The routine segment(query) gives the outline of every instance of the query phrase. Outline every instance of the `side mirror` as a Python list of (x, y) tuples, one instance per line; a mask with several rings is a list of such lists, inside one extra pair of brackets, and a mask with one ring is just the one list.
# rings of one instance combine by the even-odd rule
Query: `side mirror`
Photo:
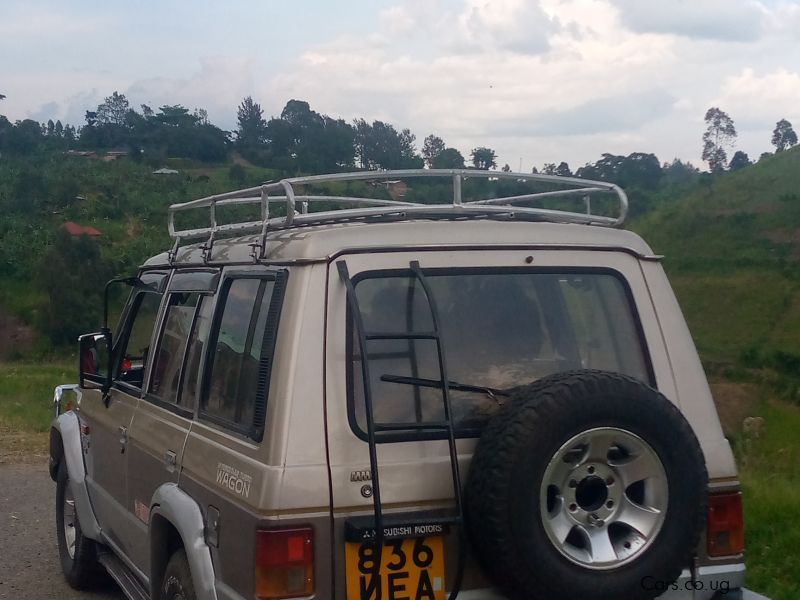
[(80, 388), (99, 387), (105, 395), (111, 387), (112, 375), (112, 363), (111, 359), (112, 339), (110, 331), (105, 331), (79, 336), (79, 382)]

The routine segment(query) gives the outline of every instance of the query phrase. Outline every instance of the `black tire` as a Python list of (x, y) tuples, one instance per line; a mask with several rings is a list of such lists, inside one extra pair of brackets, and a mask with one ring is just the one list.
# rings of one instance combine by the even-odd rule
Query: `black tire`
[(170, 559), (167, 565), (162, 582), (160, 600), (196, 600), (196, 596), (190, 569), (184, 549), (182, 549), (175, 552)]
[[(707, 473), (702, 452), (689, 423), (675, 406), (659, 392), (632, 378), (600, 371), (576, 371), (554, 375), (518, 389), (487, 426), (476, 449), (466, 490), (468, 529), (474, 551), (490, 577), (512, 598), (549, 600), (600, 599), (649, 599), (660, 593), (642, 582), (653, 581), (666, 584), (676, 580), (684, 567), (689, 567), (703, 527), (706, 510)], [(644, 439), (660, 461), (667, 479), (666, 508), (663, 523), (643, 550), (612, 568), (594, 569), (568, 559), (548, 537), (540, 511), (540, 496), (547, 465), (567, 441), (595, 428), (617, 428)]]
[(73, 517), (67, 515), (67, 520), (72, 520), (74, 524), (75, 542), (73, 555), (71, 557), (68, 547), (65, 530), (65, 496), (68, 490), (69, 478), (66, 463), (63, 459), (57, 470), (56, 513), (57, 543), (60, 561), (64, 575), (69, 585), (75, 589), (80, 590), (92, 588), (106, 581), (104, 570), (97, 560), (97, 543), (83, 535), (76, 511)]

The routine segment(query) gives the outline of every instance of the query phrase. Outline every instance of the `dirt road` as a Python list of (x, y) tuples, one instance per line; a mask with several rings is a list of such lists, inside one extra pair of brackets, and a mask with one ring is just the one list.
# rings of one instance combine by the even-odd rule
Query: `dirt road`
[(39, 600), (55, 599), (62, 600), (121, 600), (125, 597), (111, 583), (94, 592), (76, 592), (66, 584), (61, 574), (54, 530), (54, 504), (55, 484), (50, 480), (45, 463), (37, 462), (33, 464), (0, 465), (0, 599)]

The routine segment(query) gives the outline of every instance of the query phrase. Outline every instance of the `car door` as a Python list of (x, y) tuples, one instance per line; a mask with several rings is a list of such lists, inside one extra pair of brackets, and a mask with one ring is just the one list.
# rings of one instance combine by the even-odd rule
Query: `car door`
[(88, 488), (98, 521), (106, 537), (125, 554), (129, 553), (128, 543), (133, 524), (126, 509), (127, 497), (127, 454), (129, 429), (142, 393), (143, 382), (150, 358), (149, 350), (163, 295), (163, 288), (169, 273), (163, 272), (142, 273), (140, 278), (145, 285), (136, 288), (129, 299), (114, 347), (114, 379), (106, 399), (100, 392), (88, 394), (81, 404), (81, 416), (89, 433), (87, 452)]
[(153, 495), (163, 483), (177, 483), (182, 465), (184, 447), (195, 409), (194, 394), (182, 392), (184, 380), (192, 379), (186, 374), (192, 372), (196, 375), (196, 365), (193, 361), (187, 365), (189, 343), (196, 330), (208, 328), (210, 306), (218, 279), (218, 272), (212, 270), (175, 272), (170, 282), (156, 341), (155, 351), (144, 396), (140, 402), (129, 431), (128, 458), (128, 511), (135, 516), (136, 529), (131, 546), (131, 558), (136, 566), (144, 572), (149, 572), (150, 551), (148, 537), (149, 514)]

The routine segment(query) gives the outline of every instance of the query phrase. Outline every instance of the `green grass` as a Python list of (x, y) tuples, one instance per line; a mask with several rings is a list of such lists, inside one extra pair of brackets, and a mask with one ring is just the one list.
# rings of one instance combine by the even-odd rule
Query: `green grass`
[(800, 504), (800, 408), (780, 403), (771, 403), (763, 406), (759, 412), (765, 420), (764, 434), (757, 439), (738, 438), (735, 444), (744, 494), (748, 574), (747, 586), (767, 595), (774, 600), (795, 600), (800, 597), (800, 551), (800, 526), (796, 523)]
[(0, 423), (9, 429), (33, 433), (48, 431), (53, 414), (52, 404), (54, 387), (59, 384), (77, 382), (77, 359), (74, 361), (64, 361), (40, 363), (21, 362), (9, 363), (0, 363)]
[(702, 276), (680, 272), (669, 275), (670, 280), (702, 357), (707, 362), (733, 362), (740, 358), (745, 351), (751, 348), (766, 348), (800, 355), (800, 286), (775, 272), (764, 270), (741, 270), (730, 274), (710, 274)]

